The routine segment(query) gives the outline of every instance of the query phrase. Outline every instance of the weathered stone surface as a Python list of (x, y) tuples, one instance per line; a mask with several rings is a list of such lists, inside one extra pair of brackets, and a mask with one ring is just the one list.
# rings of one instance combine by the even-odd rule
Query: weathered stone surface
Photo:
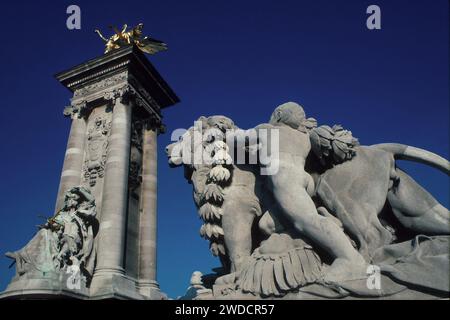
[[(168, 146), (169, 164), (173, 166), (184, 166), (185, 177), (193, 184), (195, 203), (204, 222), (199, 234), (209, 240), (212, 253), (220, 258), (223, 267), (217, 274), (209, 298), (225, 299), (244, 298), (287, 298), (291, 299), (332, 298), (430, 298), (449, 297), (449, 252), (450, 212), (396, 165), (395, 159), (405, 159), (425, 163), (450, 174), (450, 162), (425, 150), (397, 144), (383, 144), (371, 146), (361, 146), (351, 133), (340, 126), (317, 126), (317, 120), (306, 117), (302, 107), (295, 103), (286, 103), (276, 108), (269, 122), (247, 131), (239, 130), (231, 119), (221, 116), (201, 117), (179, 141)], [(191, 161), (200, 153), (204, 154), (199, 163)]]
[(186, 293), (182, 296), (178, 297), (177, 301), (178, 300), (197, 300), (208, 299), (212, 297), (212, 291), (211, 289), (207, 289), (204, 285), (202, 279), (203, 274), (202, 273), (198, 271), (194, 271), (192, 274), (190, 282), (190, 286), (187, 288)]
[[(48, 227), (43, 227), (25, 248), (9, 255), (17, 261), (18, 273), (1, 297), (10, 298), (57, 297), (61, 295), (83, 299), (166, 299), (165, 295), (160, 292), (156, 277), (156, 164), (157, 154), (156, 143), (157, 135), (163, 128), (161, 110), (179, 101), (177, 97), (139, 49), (130, 46), (104, 55), (56, 75), (57, 79), (74, 94), (70, 106), (65, 108), (64, 113), (72, 122), (57, 199), (55, 219), (65, 214), (66, 209), (60, 210), (63, 205), (64, 195), (67, 190), (80, 190), (96, 199), (96, 231), (82, 231), (83, 244), (88, 241), (92, 246), (92, 252), (88, 252), (85, 247), (79, 248), (79, 238), (70, 235), (77, 230), (71, 220), (65, 221), (62, 235)], [(69, 260), (80, 265), (83, 272), (82, 284), (79, 289), (68, 289), (66, 269), (71, 265)], [(77, 213), (69, 212), (68, 217), (77, 217)], [(61, 236), (70, 230), (68, 237)], [(63, 239), (70, 244), (65, 247)]]

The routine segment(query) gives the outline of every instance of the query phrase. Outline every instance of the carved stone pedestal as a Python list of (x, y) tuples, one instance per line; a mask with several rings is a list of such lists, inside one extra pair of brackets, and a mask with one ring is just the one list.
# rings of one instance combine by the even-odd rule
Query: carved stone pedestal
[[(92, 278), (85, 290), (70, 292), (66, 295), (87, 299), (117, 298), (122, 299), (161, 299), (165, 297), (160, 291), (156, 278), (156, 219), (157, 135), (163, 131), (161, 110), (178, 102), (178, 98), (143, 54), (136, 47), (131, 46), (116, 50), (57, 74), (56, 79), (73, 93), (70, 106), (65, 108), (64, 114), (72, 120), (56, 204), (55, 214), (65, 205), (65, 192), (76, 185), (87, 189), (95, 199), (97, 228), (94, 232), (95, 259)], [(59, 295), (66, 290), (63, 281), (53, 281), (52, 285), (36, 283), (36, 288), (32, 283), (20, 285), (22, 275), (3, 293), (3, 297), (20, 296), (28, 293), (33, 297), (33, 292)]]

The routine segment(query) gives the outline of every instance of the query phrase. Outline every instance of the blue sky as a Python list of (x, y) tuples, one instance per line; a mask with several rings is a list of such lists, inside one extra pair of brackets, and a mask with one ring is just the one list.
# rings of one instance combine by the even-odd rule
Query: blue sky
[[(197, 235), (200, 224), (191, 196), (191, 186), (184, 181), (182, 169), (169, 169), (163, 150), (173, 129), (189, 127), (200, 115), (223, 114), (232, 118), (241, 128), (248, 128), (267, 121), (272, 111), (277, 105), (287, 101), (297, 101), (303, 105), (308, 116), (313, 116), (322, 124), (341, 123), (365, 144), (397, 142), (427, 149), (449, 159), (449, 15), (448, 1), (324, 1), (233, 1), (163, 1), (103, 1), (10, 1), (2, 3), (1, 18), (4, 30), (1, 42), (0, 113), (1, 158), (2, 178), (0, 184), (0, 253), (21, 248), (32, 236), (41, 220), (36, 216), (52, 214), (70, 123), (61, 114), (71, 95), (52, 75), (103, 53), (103, 44), (92, 31), (97, 27), (108, 33), (107, 25), (136, 24), (143, 21), (145, 33), (169, 44), (169, 50), (149, 58), (181, 99), (180, 103), (163, 113), (169, 133), (159, 137), (158, 192), (158, 279), (162, 289), (172, 297), (183, 294), (192, 272), (197, 269), (205, 273), (220, 263), (209, 254), (208, 244)], [(446, 206), (449, 207), (449, 178), (443, 174), (423, 165), (400, 163), (408, 172)], [(382, 30), (369, 31), (366, 27), (366, 7), (375, 3), (381, 7)], [(66, 7), (75, 3), (81, 7), (81, 30), (67, 30), (66, 25)], [(6, 286), (13, 274), (13, 269), (8, 270), (9, 259), (0, 257), (0, 291)]]

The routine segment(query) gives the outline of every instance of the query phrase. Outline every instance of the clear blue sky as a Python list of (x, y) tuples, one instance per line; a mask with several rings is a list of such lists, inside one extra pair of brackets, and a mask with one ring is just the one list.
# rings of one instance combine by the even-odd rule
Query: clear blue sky
[[(149, 58), (181, 99), (181, 103), (164, 111), (164, 117), (169, 133), (174, 129), (188, 127), (201, 115), (223, 114), (232, 118), (242, 129), (266, 122), (275, 106), (288, 100), (300, 102), (304, 106), (308, 116), (314, 116), (322, 124), (340, 123), (353, 131), (363, 144), (398, 142), (424, 148), (449, 158), (449, 10), (447, 0), (421, 1), (262, 1), (172, 1), (115, 1), (102, 1), (8, 1), (2, 3), (1, 18), (3, 28), (0, 55), (1, 72), (0, 83), (1, 193), (0, 253), (21, 248), (34, 234), (39, 214), (50, 215), (53, 210), (70, 123), (62, 116), (63, 107), (69, 104), (70, 93), (53, 78), (53, 74), (102, 54), (103, 44), (92, 31), (96, 26), (107, 32), (107, 25), (144, 22), (145, 33), (169, 43), (169, 51)], [(163, 151), (170, 138), (170, 134), (159, 136), (158, 227), (158, 279), (163, 290), (173, 297), (183, 294), (193, 270), (209, 271), (220, 263), (209, 254), (208, 244), (197, 235), (200, 224), (191, 196), (191, 186), (186, 183), (181, 169), (169, 169)], [(424, 165), (401, 164), (445, 205), (449, 208), (449, 178), (443, 174)], [(66, 27), (66, 6), (78, 3), (82, 12), (82, 30), (69, 31)], [(382, 14), (382, 30), (370, 31), (366, 28), (366, 7), (371, 4), (380, 5)], [(5, 287), (13, 274), (13, 269), (8, 270), (9, 259), (0, 257), (0, 291)]]

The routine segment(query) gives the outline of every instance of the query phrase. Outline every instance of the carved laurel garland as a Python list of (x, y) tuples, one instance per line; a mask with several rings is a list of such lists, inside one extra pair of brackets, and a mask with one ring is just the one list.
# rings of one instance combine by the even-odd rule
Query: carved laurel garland
[(199, 214), (204, 223), (200, 229), (200, 235), (210, 241), (210, 250), (214, 256), (225, 256), (226, 252), (223, 238), (224, 232), (221, 226), (222, 214), (222, 206), (224, 199), (224, 195), (223, 188), (230, 182), (232, 169), (232, 159), (228, 152), (228, 147), (224, 140), (225, 135), (214, 135), (204, 136), (202, 140), (206, 142), (204, 149), (207, 155), (211, 157), (212, 161), (212, 165), (207, 177), (207, 183), (201, 197), (202, 204), (199, 209)]

